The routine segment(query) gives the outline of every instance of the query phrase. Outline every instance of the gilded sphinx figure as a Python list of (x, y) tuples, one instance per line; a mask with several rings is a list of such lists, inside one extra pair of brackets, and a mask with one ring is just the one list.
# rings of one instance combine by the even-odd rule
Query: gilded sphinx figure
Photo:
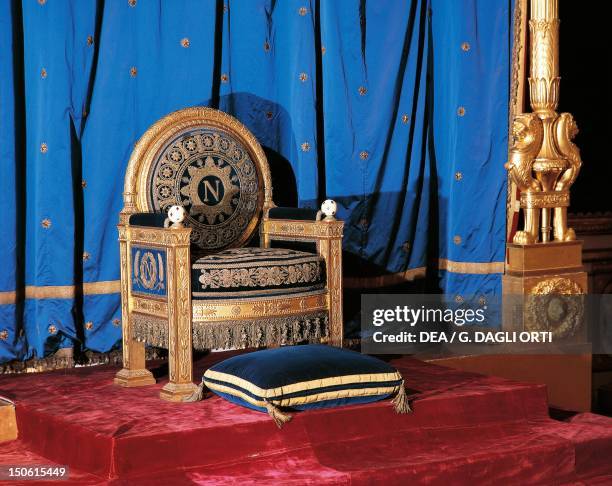
[[(509, 160), (505, 165), (511, 178), (521, 192), (533, 192), (541, 190), (541, 185), (533, 176), (532, 168), (533, 162), (539, 151), (543, 140), (543, 125), (539, 117), (533, 113), (516, 115), (513, 123), (512, 130), (513, 140)], [(518, 244), (528, 244), (535, 243), (538, 239), (540, 213), (536, 207), (524, 208), (525, 223), (523, 231), (517, 232), (513, 241)]]
[(554, 241), (572, 241), (576, 239), (574, 230), (567, 227), (567, 208), (569, 204), (569, 189), (576, 179), (582, 163), (578, 147), (571, 141), (579, 131), (571, 114), (564, 113), (552, 119), (541, 119), (535, 112), (516, 116), (513, 123), (512, 132), (513, 139), (509, 153), (509, 160), (505, 165), (512, 180), (521, 192), (521, 207), (524, 213), (524, 229), (515, 234), (513, 242), (522, 245), (549, 241), (550, 227), (550, 210), (553, 210)]
[[(558, 118), (555, 124), (556, 139), (558, 144), (558, 148), (569, 164), (565, 171), (560, 176), (555, 186), (555, 191), (568, 191), (578, 176), (582, 163), (579, 148), (571, 141), (578, 132), (578, 128), (571, 114), (567, 113), (562, 113)], [(575, 233), (573, 229), (567, 227), (567, 206), (555, 208), (554, 223), (554, 239), (560, 241), (570, 241), (576, 239)]]

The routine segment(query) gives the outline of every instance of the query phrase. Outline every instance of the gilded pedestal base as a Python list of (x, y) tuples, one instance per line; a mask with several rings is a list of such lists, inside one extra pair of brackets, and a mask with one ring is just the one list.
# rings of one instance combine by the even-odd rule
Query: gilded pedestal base
[(198, 387), (192, 383), (182, 384), (178, 384), (169, 382), (164, 386), (160, 392), (160, 398), (168, 401), (177, 402), (181, 402), (183, 398), (187, 397), (191, 395), (196, 391)]
[(145, 369), (131, 370), (124, 368), (115, 375), (114, 382), (117, 385), (125, 387), (135, 387), (151, 385), (157, 383), (151, 372)]
[[(503, 320), (503, 329), (521, 331), (551, 331), (571, 342), (580, 341), (585, 335), (586, 327), (582, 321), (582, 309), (576, 299), (569, 299), (569, 296), (587, 294), (587, 275), (582, 266), (582, 242), (578, 241), (525, 245), (507, 244), (507, 263), (506, 273), (502, 278), (504, 299)], [(567, 296), (571, 306), (564, 306), (561, 301), (552, 300), (553, 296)], [(567, 314), (559, 314), (560, 307)], [(549, 305), (551, 309), (542, 308)]]

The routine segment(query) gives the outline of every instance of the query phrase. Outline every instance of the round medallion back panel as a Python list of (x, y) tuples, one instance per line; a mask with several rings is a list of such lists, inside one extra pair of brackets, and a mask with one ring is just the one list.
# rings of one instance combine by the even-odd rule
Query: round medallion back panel
[(234, 137), (220, 130), (208, 128), (187, 129), (163, 147), (151, 168), (148, 176), (149, 206), (156, 212), (166, 212), (170, 206), (177, 204), (182, 206), (188, 211), (184, 223), (192, 229), (191, 242), (206, 253), (244, 244), (256, 229), (262, 204), (260, 189), (260, 173), (244, 145)]

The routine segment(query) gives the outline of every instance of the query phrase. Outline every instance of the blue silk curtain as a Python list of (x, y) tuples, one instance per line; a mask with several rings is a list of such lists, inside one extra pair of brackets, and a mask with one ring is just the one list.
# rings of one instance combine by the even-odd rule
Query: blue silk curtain
[(499, 293), (504, 249), (506, 186), (503, 166), (507, 148), (512, 6), (509, 0), (133, 0), (0, 0), (0, 244), (0, 361), (41, 356), (77, 342), (86, 349), (106, 351), (117, 345), (121, 335), (117, 231), (124, 172), (133, 145), (152, 122), (172, 111), (192, 105), (211, 105), (235, 115), (254, 132), (283, 176), (275, 181), (277, 194), (295, 184), (298, 205), (315, 207), (325, 196), (339, 201), (339, 216), (346, 221), (344, 248), (353, 261), (346, 272), (361, 274), (361, 265), (376, 273), (409, 278), (433, 271), (442, 290), (459, 295), (494, 295)]

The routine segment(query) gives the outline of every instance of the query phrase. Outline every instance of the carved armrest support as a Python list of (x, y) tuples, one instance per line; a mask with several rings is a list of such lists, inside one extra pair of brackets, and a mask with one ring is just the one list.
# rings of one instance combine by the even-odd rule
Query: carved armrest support
[[(144, 317), (167, 321), (168, 348), (170, 355), (174, 357), (170, 362), (169, 369), (170, 381), (161, 392), (161, 397), (170, 400), (179, 400), (193, 391), (192, 376), (192, 327), (190, 234), (192, 229), (177, 223), (167, 228), (152, 226), (119, 224), (121, 263), (122, 301), (124, 343), (132, 340), (134, 318)], [(126, 221), (147, 222), (139, 219), (126, 218)]]
[(317, 252), (324, 258), (326, 266), (326, 286), (328, 293), (328, 304), (330, 319), (330, 343), (342, 347), (343, 339), (342, 281), (342, 240), (344, 223), (330, 216), (318, 221), (291, 219), (275, 219), (267, 216), (262, 222), (260, 227), (261, 243), (263, 247), (269, 247), (272, 240), (312, 242), (316, 243)]

